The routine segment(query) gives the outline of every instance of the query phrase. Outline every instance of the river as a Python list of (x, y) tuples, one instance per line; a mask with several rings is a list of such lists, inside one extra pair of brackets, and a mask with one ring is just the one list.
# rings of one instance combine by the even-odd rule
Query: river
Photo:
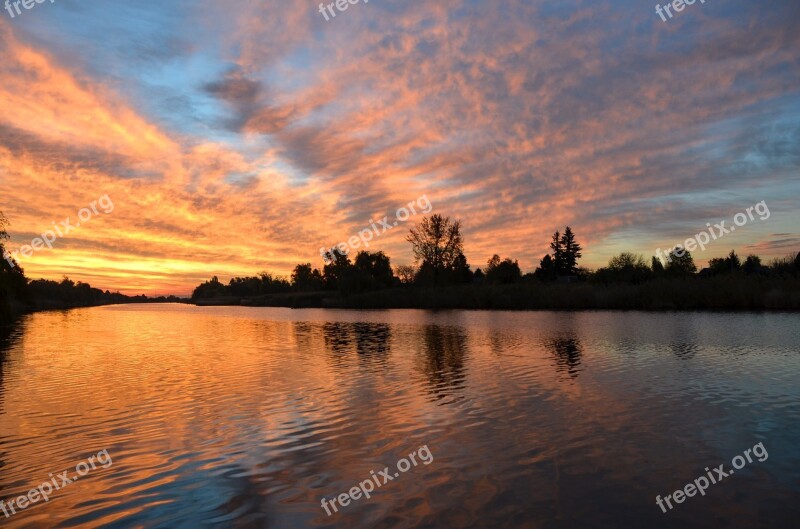
[[(800, 313), (729, 313), (374, 311), (187, 306), (167, 304), (114, 306), (31, 314), (0, 336), (0, 495), (10, 516), (0, 513), (0, 525), (15, 528), (75, 527), (152, 528), (242, 527), (283, 528), (528, 528), (793, 527), (800, 514)], [(719, 464), (728, 476), (709, 483)], [(655, 502), (672, 494), (671, 510)]]

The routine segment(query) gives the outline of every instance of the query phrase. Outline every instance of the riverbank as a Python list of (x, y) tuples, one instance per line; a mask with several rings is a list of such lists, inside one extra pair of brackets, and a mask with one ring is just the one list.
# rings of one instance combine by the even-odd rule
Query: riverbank
[(789, 279), (738, 278), (722, 278), (659, 279), (636, 285), (579, 283), (574, 284), (526, 283), (507, 285), (464, 285), (436, 288), (405, 287), (348, 295), (327, 291), (300, 293), (285, 293), (253, 297), (220, 297), (193, 301), (198, 306), (218, 306), (222, 305), (309, 308), (394, 309), (533, 310), (760, 310), (775, 311), (800, 310), (800, 280)]
[(91, 301), (81, 300), (45, 299), (36, 299), (26, 304), (15, 300), (3, 300), (0, 304), (0, 325), (9, 325), (24, 315), (38, 312), (64, 310), (122, 304), (163, 303), (189, 303), (188, 300), (174, 296), (154, 298), (125, 296), (119, 297), (114, 296), (108, 299)]

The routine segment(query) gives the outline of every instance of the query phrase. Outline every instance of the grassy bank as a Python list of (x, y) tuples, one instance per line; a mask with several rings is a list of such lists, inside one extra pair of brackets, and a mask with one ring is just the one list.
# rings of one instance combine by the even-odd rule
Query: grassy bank
[(9, 293), (0, 288), (0, 325), (6, 325), (12, 323), (21, 315), (40, 311), (57, 310), (62, 310), (119, 304), (156, 303), (175, 302), (187, 302), (187, 300), (173, 296), (166, 297), (150, 298), (143, 295), (135, 296), (129, 296), (93, 288), (87, 284), (80, 283), (76, 284), (66, 278), (59, 283), (45, 280), (26, 281), (23, 288), (18, 292)]
[(398, 288), (345, 296), (332, 292), (294, 293), (269, 295), (255, 298), (222, 298), (203, 301), (204, 305), (274, 306), (298, 308), (311, 307), (369, 309), (405, 308), (424, 309), (513, 310), (800, 310), (800, 279), (730, 278), (712, 278), (660, 279), (636, 285), (620, 284), (605, 285), (592, 283), (564, 284), (540, 283), (525, 283), (509, 285), (467, 285), (437, 288), (422, 288), (416, 287)]

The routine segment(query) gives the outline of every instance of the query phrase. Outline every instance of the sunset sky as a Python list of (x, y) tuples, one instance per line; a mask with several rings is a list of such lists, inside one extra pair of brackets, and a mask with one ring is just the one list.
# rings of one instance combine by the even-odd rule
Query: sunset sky
[[(38, 4), (14, 17), (0, 10), (0, 209), (11, 222), (9, 250), (15, 250), (45, 232), (106, 194), (115, 205), (21, 263), (29, 278), (70, 278), (130, 294), (185, 294), (212, 276), (251, 275), (263, 270), (287, 276), (299, 261), (322, 266), (319, 248), (340, 242), (424, 194), (438, 213), (463, 220), (466, 256), (473, 267), (484, 266), (493, 253), (519, 260), (523, 271), (534, 271), (554, 231), (570, 224), (585, 249), (582, 266), (601, 267), (613, 254), (627, 250), (650, 256), (685, 239), (764, 200), (769, 205), (770, 219), (756, 219), (694, 255), (699, 266), (733, 248), (768, 259), (800, 251), (800, 3), (796, 0), (710, 0), (693, 4), (665, 23), (655, 12), (654, 3), (629, 0), (434, 0), (427, 2), (376, 0), (358, 3), (328, 22), (318, 11), (319, 2), (261, 0), (199, 1), (60, 0)], [(375, 240), (370, 249), (387, 251), (395, 265), (413, 262), (405, 234), (419, 215)]]

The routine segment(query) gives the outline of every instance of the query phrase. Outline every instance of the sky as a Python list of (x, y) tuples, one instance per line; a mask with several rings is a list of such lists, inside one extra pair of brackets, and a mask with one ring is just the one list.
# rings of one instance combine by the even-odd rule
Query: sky
[(50, 245), (17, 257), (29, 278), (69, 278), (130, 294), (185, 294), (215, 274), (223, 280), (265, 271), (288, 276), (297, 262), (323, 266), (319, 248), (345, 241), (387, 216), (392, 229), (375, 236), (368, 249), (386, 251), (395, 266), (414, 263), (406, 233), (424, 214), (419, 211), (394, 227), (397, 210), (425, 196), (433, 212), (462, 221), (466, 255), (472, 267), (483, 267), (493, 254), (518, 260), (523, 271), (533, 271), (547, 250), (551, 233), (570, 225), (584, 249), (581, 265), (595, 269), (623, 250), (651, 256), (694, 235), (761, 202), (768, 210), (693, 253), (698, 266), (735, 248), (742, 255), (756, 253), (766, 260), (800, 251), (800, 4), (795, 0), (709, 0), (692, 4), (663, 22), (651, 2), (627, 0), (510, 0), (362, 1), (326, 20), (314, 2), (276, 0), (190, 1), (54, 0), (17, 13), (0, 10), (0, 209), (10, 221), (8, 250), (17, 251), (48, 230), (63, 232)]

